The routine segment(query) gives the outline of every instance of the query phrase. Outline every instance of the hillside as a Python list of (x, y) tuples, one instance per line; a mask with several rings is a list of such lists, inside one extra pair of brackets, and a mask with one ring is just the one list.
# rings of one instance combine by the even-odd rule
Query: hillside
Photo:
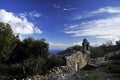
[(68, 48), (62, 51), (57, 53), (57, 55), (63, 56), (67, 56), (71, 54), (72, 53), (74, 53), (78, 51), (82, 51), (82, 47), (80, 45), (76, 45), (74, 46), (68, 47)]

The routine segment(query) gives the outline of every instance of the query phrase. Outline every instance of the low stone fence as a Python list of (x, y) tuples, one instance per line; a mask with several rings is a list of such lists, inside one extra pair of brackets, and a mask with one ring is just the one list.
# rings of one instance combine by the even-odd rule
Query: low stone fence
[(91, 57), (88, 64), (94, 64), (98, 65), (104, 62), (105, 62), (105, 57), (99, 57), (94, 59), (92, 58)]
[(71, 73), (72, 70), (70, 70), (72, 69), (66, 66), (62, 66), (60, 67), (56, 67), (51, 70), (49, 70), (49, 72), (47, 74), (43, 75), (37, 75), (32, 77), (28, 77), (24, 80), (31, 80), (29, 79), (34, 80), (66, 80), (68, 76), (68, 73)]

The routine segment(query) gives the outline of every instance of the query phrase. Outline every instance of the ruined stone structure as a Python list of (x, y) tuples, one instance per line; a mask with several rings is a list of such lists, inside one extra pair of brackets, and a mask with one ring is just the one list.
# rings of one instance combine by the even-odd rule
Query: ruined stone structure
[(87, 40), (88, 39), (83, 39), (82, 48), (82, 52), (85, 53), (90, 54), (90, 50), (89, 43)]
[(85, 40), (84, 38), (82, 45), (82, 51), (81, 52), (79, 51), (75, 51), (74, 53), (74, 51), (70, 53), (62, 55), (58, 55), (62, 58), (65, 58), (66, 60), (66, 65), (58, 67), (55, 67), (50, 70), (49, 70), (47, 74), (43, 76), (42, 75), (40, 76), (34, 76), (39, 78), (40, 79), (35, 78), (35, 80), (68, 80), (68, 77), (72, 76), (74, 73), (75, 72), (79, 70), (85, 66), (86, 65), (87, 65), (89, 58), (90, 51), (89, 50), (89, 43), (86, 38)]
[[(115, 55), (120, 54), (120, 49), (119, 51), (115, 51), (110, 53), (105, 54), (103, 57), (99, 57), (94, 59), (93, 58), (89, 58), (90, 51), (88, 50), (90, 50), (89, 46), (89, 42), (85, 39), (84, 38), (82, 45), (82, 49), (81, 53), (80, 51), (74, 52), (76, 51), (71, 51), (70, 53), (62, 55), (62, 56), (58, 55), (63, 58), (64, 57), (66, 60), (66, 64), (65, 66), (55, 67), (48, 71), (49, 72), (45, 75), (37, 75), (33, 77), (28, 77), (24, 80), (83, 80), (81, 79), (80, 79), (81, 77), (78, 79), (73, 78), (74, 73), (82, 68), (86, 65), (88, 64), (89, 65), (98, 67), (95, 65), (98, 65), (99, 67), (100, 64), (105, 62), (106, 60), (106, 58), (110, 58), (110, 57)], [(77, 78), (79, 75), (78, 73)]]
[(73, 54), (69, 56), (67, 56), (65, 57), (67, 62), (67, 65), (65, 65), (69, 67), (74, 71), (78, 71), (79, 70), (87, 64), (88, 60), (88, 54), (83, 54), (82, 52), (78, 52)]
[(87, 64), (89, 57), (90, 52), (89, 49), (90, 51), (89, 45), (89, 41), (88, 43), (87, 39), (83, 39), (82, 48), (82, 52), (79, 51), (72, 54), (68, 56), (65, 56), (67, 62), (67, 66), (72, 67), (70, 68), (74, 71), (77, 71), (84, 67), (86, 64), (87, 66)]

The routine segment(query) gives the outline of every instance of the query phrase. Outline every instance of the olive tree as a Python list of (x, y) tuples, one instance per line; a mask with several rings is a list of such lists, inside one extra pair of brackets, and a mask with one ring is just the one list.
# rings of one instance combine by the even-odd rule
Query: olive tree
[(0, 58), (1, 62), (5, 61), (8, 57), (10, 52), (14, 49), (15, 45), (15, 41), (17, 38), (13, 33), (13, 32), (10, 25), (8, 23), (4, 23), (0, 22)]

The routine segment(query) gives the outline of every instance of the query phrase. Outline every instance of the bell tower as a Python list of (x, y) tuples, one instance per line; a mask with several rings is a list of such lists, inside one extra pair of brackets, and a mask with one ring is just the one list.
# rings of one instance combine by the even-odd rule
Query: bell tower
[(88, 39), (83, 39), (82, 46), (82, 52), (85, 53), (90, 54), (90, 50), (89, 43), (87, 40)]

